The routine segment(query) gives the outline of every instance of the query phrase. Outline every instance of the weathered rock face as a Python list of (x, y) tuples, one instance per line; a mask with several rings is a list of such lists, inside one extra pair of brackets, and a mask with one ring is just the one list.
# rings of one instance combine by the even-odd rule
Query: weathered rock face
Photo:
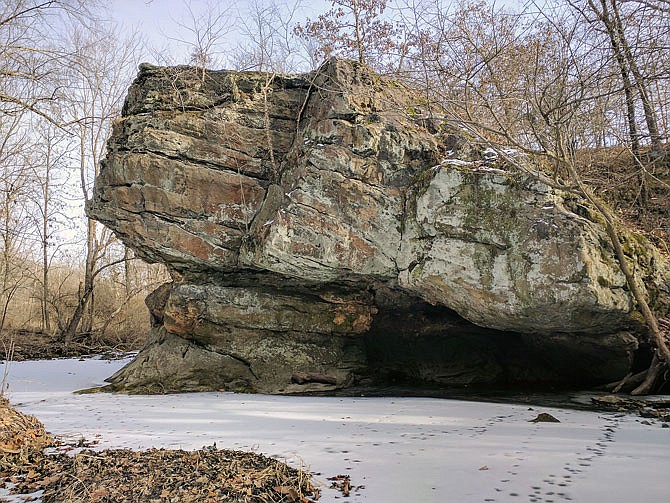
[[(619, 378), (628, 372), (644, 332), (599, 219), (587, 204), (512, 169), (443, 131), (439, 123), (422, 119), (416, 104), (422, 102), (411, 91), (356, 64), (333, 59), (316, 72), (299, 76), (268, 76), (253, 73), (209, 72), (203, 77), (192, 69), (143, 66), (126, 99), (123, 117), (116, 124), (88, 213), (109, 227), (144, 260), (167, 263), (174, 280), (147, 299), (155, 329), (138, 358), (110, 380), (117, 389), (160, 391), (220, 389), (289, 393), (395, 380), (448, 385), (483, 383), (587, 383)], [(624, 245), (654, 307), (665, 314), (670, 303), (670, 266), (650, 244), (636, 234), (624, 233)]]

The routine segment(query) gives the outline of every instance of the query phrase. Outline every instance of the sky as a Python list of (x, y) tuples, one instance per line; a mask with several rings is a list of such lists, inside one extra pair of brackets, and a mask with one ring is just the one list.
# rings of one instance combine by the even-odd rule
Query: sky
[[(238, 34), (242, 24), (252, 21), (249, 15), (245, 15), (254, 5), (262, 9), (275, 5), (300, 6), (295, 11), (295, 18), (290, 24), (302, 23), (308, 18), (314, 19), (332, 8), (331, 0), (145, 0), (103, 0), (108, 8), (110, 17), (129, 31), (136, 29), (154, 50), (148, 50), (144, 61), (159, 64), (183, 64), (189, 62), (189, 49), (187, 44), (181, 43), (177, 39), (192, 40), (193, 36), (183, 26), (193, 26), (189, 19), (189, 7), (196, 17), (200, 15), (210, 6), (230, 11), (231, 15), (232, 32), (224, 37), (226, 48), (235, 48), (243, 38)], [(495, 0), (495, 6), (519, 8), (528, 0)], [(456, 0), (438, 0), (447, 10), (451, 6), (456, 6), (462, 3)], [(393, 0), (389, 0), (387, 9), (388, 13), (393, 10)], [(167, 61), (161, 58), (168, 54), (172, 59)], [(406, 0), (410, 5), (413, 0)], [(162, 56), (156, 54), (157, 50)]]
[[(233, 17), (238, 13), (243, 13), (255, 2), (263, 7), (274, 3), (264, 0), (237, 0), (233, 2), (225, 0), (107, 0), (111, 18), (129, 31), (136, 29), (154, 51), (147, 51), (145, 61), (153, 63), (165, 63), (152, 52), (160, 51), (175, 58), (177, 63), (187, 63), (189, 50), (186, 44), (179, 42), (179, 39), (189, 39), (193, 36), (180, 24), (190, 26), (189, 19), (188, 4), (195, 16), (202, 15), (208, 5), (217, 5), (225, 9), (229, 8)], [(308, 17), (314, 17), (330, 8), (329, 0), (285, 0), (287, 4), (299, 4), (296, 21), (303, 21)], [(241, 38), (233, 32), (225, 37), (228, 46), (236, 46), (235, 41)], [(233, 22), (233, 30), (239, 27), (239, 22)]]

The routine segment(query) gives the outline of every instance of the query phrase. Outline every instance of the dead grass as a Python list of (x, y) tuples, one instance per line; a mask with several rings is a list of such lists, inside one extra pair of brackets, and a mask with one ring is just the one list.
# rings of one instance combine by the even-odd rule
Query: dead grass
[[(666, 145), (661, 153), (644, 152), (641, 166), (636, 164), (630, 151), (623, 147), (583, 150), (577, 153), (577, 161), (580, 173), (584, 179), (617, 213), (626, 224), (644, 234), (665, 254), (670, 255), (670, 145)], [(640, 182), (644, 176), (647, 191), (646, 198)]]
[(46, 447), (53, 445), (53, 439), (48, 435), (43, 426), (36, 418), (21, 413), (12, 408), (4, 397), (0, 397), (0, 472), (4, 472), (9, 467), (13, 467), (19, 464), (29, 464), (36, 453), (40, 452)]

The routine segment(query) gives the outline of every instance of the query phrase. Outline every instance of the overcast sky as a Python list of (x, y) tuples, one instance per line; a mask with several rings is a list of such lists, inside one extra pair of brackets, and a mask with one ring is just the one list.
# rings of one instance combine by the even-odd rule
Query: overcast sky
[[(222, 10), (229, 9), (232, 23), (233, 32), (226, 37), (226, 49), (234, 49), (243, 38), (233, 30), (240, 30), (243, 23), (250, 20), (250, 16), (245, 14), (253, 4), (263, 7), (280, 4), (299, 5), (291, 24), (305, 21), (308, 17), (314, 19), (331, 8), (331, 0), (101, 0), (107, 4), (111, 18), (121, 24), (128, 30), (136, 29), (153, 49), (171, 57), (171, 62), (162, 59), (148, 51), (143, 61), (161, 64), (179, 64), (188, 63), (190, 50), (187, 44), (179, 43), (179, 39), (192, 41), (192, 36), (182, 25), (193, 26), (188, 11), (188, 5), (196, 17), (210, 6), (215, 6)], [(495, 6), (518, 7), (527, 2), (524, 0), (495, 0)], [(456, 8), (462, 0), (442, 0), (442, 4), (446, 9), (450, 5)], [(393, 10), (393, 1), (389, 1), (389, 10)]]
[[(187, 63), (189, 50), (185, 44), (179, 43), (178, 39), (186, 39), (190, 37), (189, 33), (180, 24), (191, 26), (187, 5), (190, 4), (190, 8), (196, 16), (200, 14), (210, 5), (219, 5), (224, 9), (230, 6), (231, 16), (243, 14), (253, 0), (107, 0), (110, 14), (115, 21), (121, 24), (128, 30), (136, 29), (146, 40), (151, 47), (157, 50), (164, 50), (175, 58), (177, 63)], [(302, 22), (308, 17), (314, 17), (330, 8), (330, 2), (326, 0), (284, 0), (288, 4), (300, 4), (295, 21)], [(235, 45), (235, 40), (240, 38), (231, 32), (228, 42), (231, 47)], [(145, 60), (149, 62), (159, 62), (148, 52)], [(271, 5), (273, 1), (255, 0), (260, 5)], [(233, 29), (239, 28), (239, 22), (233, 22)]]

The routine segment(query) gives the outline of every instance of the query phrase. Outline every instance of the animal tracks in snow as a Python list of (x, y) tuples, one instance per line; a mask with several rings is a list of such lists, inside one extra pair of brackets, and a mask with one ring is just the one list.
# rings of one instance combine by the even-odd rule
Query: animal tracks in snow
[[(579, 497), (580, 490), (575, 490), (575, 486), (594, 483), (594, 478), (589, 470), (596, 464), (609, 462), (608, 449), (615, 443), (618, 431), (621, 425), (622, 416), (611, 414), (605, 415), (594, 413), (589, 422), (584, 422), (583, 412), (565, 410), (560, 412), (561, 423), (531, 423), (522, 434), (518, 434), (518, 442), (515, 449), (504, 452), (499, 456), (501, 469), (492, 494), (484, 498), (483, 502), (516, 501), (527, 501), (531, 503), (554, 503), (570, 501), (587, 501)], [(516, 414), (505, 419), (511, 421), (518, 422), (522, 419)]]
[[(297, 466), (308, 466), (324, 484), (320, 503), (343, 501), (341, 493), (329, 489), (328, 476), (350, 474), (353, 490), (348, 503), (409, 501), (475, 503), (551, 503), (600, 501), (606, 496), (608, 503), (629, 503), (633, 501), (665, 501), (670, 493), (670, 481), (665, 470), (670, 460), (670, 429), (640, 423), (636, 416), (521, 405), (424, 398), (386, 398), (294, 397), (201, 393), (144, 397), (108, 394), (73, 395), (72, 390), (94, 386), (116, 370), (110, 364), (64, 360), (56, 362), (15, 362), (10, 379), (10, 400), (24, 412), (36, 415), (52, 433), (95, 439), (100, 447), (130, 448), (165, 447), (196, 449), (216, 443), (218, 447), (255, 451), (284, 460)], [(541, 412), (552, 413), (561, 423), (529, 422)], [(72, 374), (62, 374), (70, 365)]]

